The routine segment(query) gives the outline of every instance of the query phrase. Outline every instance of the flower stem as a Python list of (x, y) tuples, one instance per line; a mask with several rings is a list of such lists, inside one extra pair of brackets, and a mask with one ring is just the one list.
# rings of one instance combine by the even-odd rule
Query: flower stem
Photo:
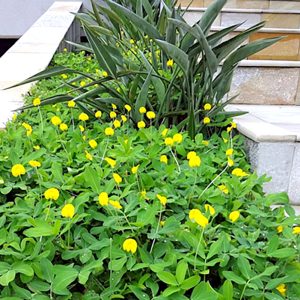
[(194, 270), (196, 270), (196, 262), (200, 246), (200, 245), (202, 241), (204, 231), (204, 227), (202, 227), (202, 231), (201, 232), (199, 241), (197, 247), (194, 260)]
[[(162, 216), (162, 207), (161, 205), (161, 210), (160, 210), (158, 222), (155, 234), (155, 236), (158, 232)], [(150, 252), (151, 254), (154, 247), (156, 240), (156, 238), (154, 238), (151, 245)]]

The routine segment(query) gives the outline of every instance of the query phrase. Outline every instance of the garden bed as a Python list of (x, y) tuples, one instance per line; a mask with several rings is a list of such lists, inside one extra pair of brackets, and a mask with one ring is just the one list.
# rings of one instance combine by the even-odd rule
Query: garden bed
[[(1, 228), (0, 273), (1, 299), (192, 299), (201, 299), (206, 296), (212, 299), (283, 299), (286, 295), (291, 299), (299, 298), (299, 226), (300, 220), (296, 218), (285, 194), (263, 195), (262, 185), (267, 179), (251, 173), (244, 154), (242, 137), (234, 134), (234, 123), (208, 139), (199, 133), (193, 141), (185, 131), (178, 132), (176, 128), (152, 127), (156, 114), (141, 107), (139, 129), (130, 124), (131, 107), (112, 105), (109, 112), (94, 111), (95, 115), (87, 115), (71, 100), (53, 105), (40, 106), (40, 99), (65, 91), (68, 81), (73, 80), (72, 84), (82, 88), (89, 82), (64, 74), (53, 79), (40, 81), (26, 98), (26, 103), (35, 106), (17, 115), (1, 134)], [(55, 56), (54, 62), (98, 74), (102, 78), (106, 74), (97, 69), (93, 56), (66, 52)], [(275, 204), (281, 205), (274, 209), (269, 208)]]

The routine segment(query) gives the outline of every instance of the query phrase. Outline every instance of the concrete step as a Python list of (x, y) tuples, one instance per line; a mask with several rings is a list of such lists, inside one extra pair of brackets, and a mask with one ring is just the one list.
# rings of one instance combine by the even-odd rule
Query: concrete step
[(294, 205), (299, 215), (300, 213), (300, 118), (300, 107), (290, 106), (258, 105), (230, 105), (225, 108), (230, 111), (245, 111), (250, 113), (235, 118), (238, 131), (246, 137), (245, 143), (249, 160), (253, 168), (260, 175), (266, 174), (273, 179), (264, 185), (264, 190), (268, 193), (287, 192), (290, 198), (291, 204)]

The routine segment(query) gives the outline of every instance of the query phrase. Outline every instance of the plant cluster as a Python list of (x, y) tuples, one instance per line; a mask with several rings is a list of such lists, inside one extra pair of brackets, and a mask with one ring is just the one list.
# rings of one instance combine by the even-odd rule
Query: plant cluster
[[(1, 134), (0, 223), (0, 299), (87, 299), (193, 299), (214, 299), (218, 300), (243, 299), (299, 299), (300, 220), (296, 217), (285, 194), (263, 195), (262, 185), (266, 178), (251, 174), (242, 149), (242, 137), (231, 135), (235, 127), (234, 122), (218, 136), (214, 134), (208, 141), (199, 133), (192, 140), (186, 131), (180, 131), (175, 127), (154, 127), (157, 113), (140, 106), (138, 111), (141, 124), (136, 130), (129, 123), (132, 107), (113, 104), (108, 112), (95, 110), (91, 116), (82, 111), (74, 100), (54, 105), (42, 106), (39, 96), (53, 93), (52, 89), (72, 78), (61, 76), (49, 81), (41, 81), (27, 98), (34, 108), (16, 116)], [(94, 62), (80, 54), (63, 53), (53, 59), (76, 64), (85, 60), (86, 68), (94, 68)], [(71, 79), (80, 86), (80, 80)]]
[[(84, 86), (73, 86), (69, 80), (69, 92), (65, 94), (46, 99), (41, 104), (47, 104), (54, 101), (68, 101), (71, 92), (78, 93), (74, 100), (86, 113), (92, 115), (93, 109), (105, 111), (109, 110), (112, 103), (122, 107), (126, 104), (132, 107), (130, 118), (135, 125), (140, 121), (139, 108), (143, 107), (156, 112), (156, 118), (153, 125), (158, 128), (161, 123), (168, 127), (175, 124), (179, 130), (186, 129), (193, 139), (198, 131), (211, 135), (216, 127), (228, 125), (228, 117), (238, 113), (224, 112), (223, 108), (231, 100), (223, 101), (229, 90), (234, 71), (240, 61), (265, 48), (276, 42), (280, 38), (263, 39), (244, 45), (249, 36), (264, 26), (264, 22), (259, 23), (238, 34), (234, 31), (242, 24), (235, 25), (215, 32), (211, 30), (211, 26), (227, 0), (215, 0), (194, 26), (189, 26), (183, 17), (184, 13), (174, 0), (166, 1), (135, 1), (117, 1), (107, 0), (97, 6), (92, 0), (93, 12), (76, 14), (82, 25), (88, 40), (88, 46), (76, 45), (81, 49), (94, 54), (100, 69), (104, 70), (102, 77), (92, 72), (81, 72), (76, 68), (69, 68), (61, 66), (44, 71), (30, 78), (22, 83), (29, 82), (56, 75), (73, 73), (84, 80), (88, 80), (88, 84)], [(210, 105), (211, 109), (208, 114), (203, 108), (205, 104)]]

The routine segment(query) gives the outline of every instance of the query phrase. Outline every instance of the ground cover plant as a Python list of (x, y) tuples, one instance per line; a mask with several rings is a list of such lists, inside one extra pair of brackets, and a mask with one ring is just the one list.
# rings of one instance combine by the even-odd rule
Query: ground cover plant
[[(0, 287), (1, 299), (162, 299), (254, 299), (299, 299), (300, 245), (300, 221), (289, 204), (286, 194), (263, 195), (262, 185), (267, 179), (252, 173), (244, 155), (242, 137), (233, 135), (234, 122), (223, 128), (219, 135), (213, 134), (208, 140), (200, 132), (193, 140), (186, 131), (178, 131), (177, 127), (153, 126), (157, 113), (143, 107), (138, 108), (140, 120), (135, 129), (129, 121), (132, 107), (113, 104), (107, 112), (94, 109), (92, 116), (82, 112), (80, 106), (72, 100), (54, 105), (40, 106), (40, 98), (62, 92), (70, 80), (79, 87), (85, 87), (87, 82), (66, 73), (49, 80), (40, 81), (27, 98), (27, 103), (34, 107), (15, 117), (0, 134), (1, 151), (0, 156)], [(82, 53), (60, 53), (54, 58), (54, 62), (78, 66), (79, 71), (90, 70), (104, 76), (93, 58)], [(207, 106), (202, 110), (209, 112), (211, 107)]]

